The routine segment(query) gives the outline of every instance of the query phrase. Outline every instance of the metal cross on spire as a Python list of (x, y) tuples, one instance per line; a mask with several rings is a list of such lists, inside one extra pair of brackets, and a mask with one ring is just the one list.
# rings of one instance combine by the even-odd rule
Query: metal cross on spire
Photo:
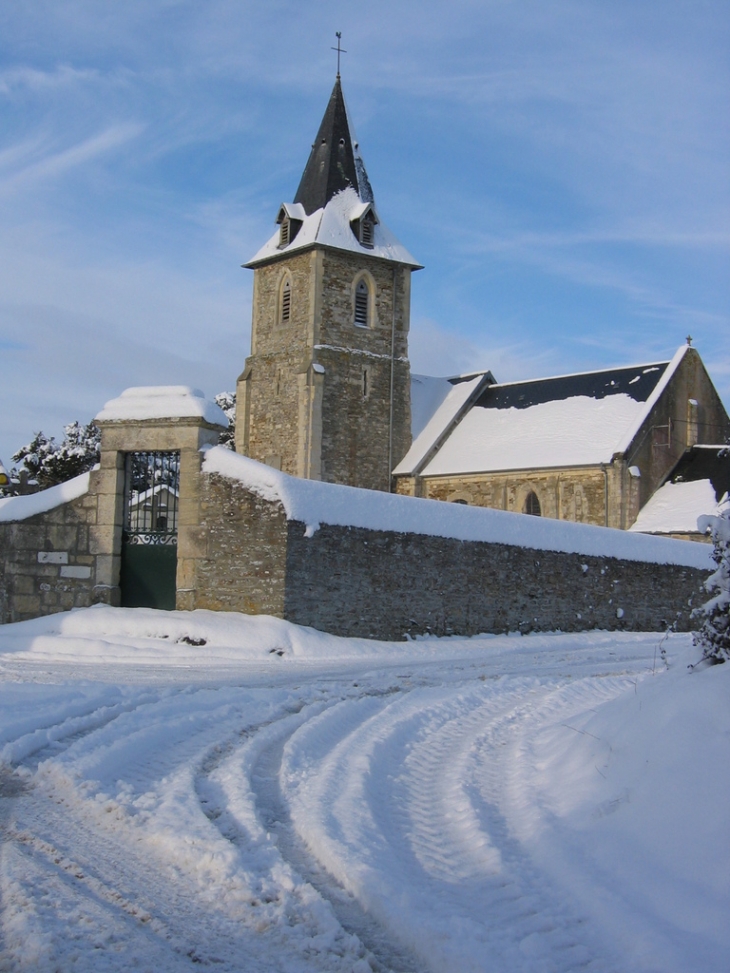
[(336, 35), (338, 43), (336, 48), (332, 47), (331, 49), (337, 51), (337, 78), (340, 79), (340, 57), (341, 53), (347, 53), (347, 51), (341, 48), (341, 43), (342, 32), (338, 31)]

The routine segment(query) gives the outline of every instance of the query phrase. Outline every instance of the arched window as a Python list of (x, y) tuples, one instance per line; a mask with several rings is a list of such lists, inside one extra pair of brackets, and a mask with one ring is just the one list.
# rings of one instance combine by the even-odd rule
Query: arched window
[(541, 516), (541, 508), (539, 500), (534, 491), (530, 491), (526, 496), (523, 508), (523, 512), (526, 514), (536, 516)]
[(287, 273), (282, 282), (280, 293), (279, 312), (279, 320), (281, 324), (285, 324), (289, 323), (291, 316), (291, 292), (292, 290), (291, 279)]
[(370, 291), (366, 279), (361, 277), (356, 286), (354, 300), (354, 322), (356, 326), (369, 327)]

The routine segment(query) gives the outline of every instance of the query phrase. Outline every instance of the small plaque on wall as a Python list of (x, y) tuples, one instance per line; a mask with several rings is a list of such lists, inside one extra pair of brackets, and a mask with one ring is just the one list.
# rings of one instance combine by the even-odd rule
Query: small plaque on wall
[(38, 562), (48, 564), (68, 564), (68, 552), (46, 551), (40, 551), (37, 556)]

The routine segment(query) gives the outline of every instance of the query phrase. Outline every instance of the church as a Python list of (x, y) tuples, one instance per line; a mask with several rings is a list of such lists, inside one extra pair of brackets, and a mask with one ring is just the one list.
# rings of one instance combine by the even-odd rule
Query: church
[(289, 474), (303, 478), (624, 529), (631, 528), (643, 508), (689, 450), (698, 445), (724, 444), (730, 437), (730, 419), (691, 339), (670, 359), (597, 371), (500, 385), (488, 370), (442, 380), (411, 375), (408, 357), (411, 273), (422, 267), (381, 221), (338, 76), (294, 199), (279, 206), (274, 234), (245, 266), (254, 272), (251, 351), (237, 385), (236, 451)]
[(254, 274), (251, 351), (238, 380), (234, 451), (225, 414), (199, 390), (181, 386), (128, 388), (95, 416), (101, 439), (98, 467), (38, 494), (0, 499), (0, 624), (100, 603), (132, 608), (232, 611), (277, 617), (334, 634), (383, 639), (496, 632), (690, 629), (693, 602), (711, 565), (708, 547), (646, 534), (676, 534), (666, 513), (676, 499), (724, 502), (730, 421), (698, 354), (689, 341), (670, 360), (502, 385), (489, 370), (447, 378), (412, 376), (408, 358), (411, 276), (421, 265), (387, 228), (376, 205), (338, 77), (295, 196), (271, 214), (275, 232), (246, 265)]

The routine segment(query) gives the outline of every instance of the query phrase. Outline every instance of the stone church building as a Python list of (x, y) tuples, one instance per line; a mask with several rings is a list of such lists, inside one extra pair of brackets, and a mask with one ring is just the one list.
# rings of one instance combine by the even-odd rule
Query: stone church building
[[(487, 371), (442, 380), (410, 375), (408, 352), (411, 273), (421, 266), (385, 227), (375, 203), (338, 77), (294, 200), (278, 206), (275, 233), (246, 266), (254, 271), (251, 353), (238, 380), (235, 452), (219, 443), (229, 420), (201, 391), (182, 386), (126, 389), (95, 416), (101, 439), (100, 464), (88, 473), (38, 494), (0, 499), (0, 624), (102, 603), (130, 608), (207, 609), (271, 615), (338, 634), (387, 639), (507, 631), (690, 628), (692, 606), (711, 564), (706, 546), (607, 527), (627, 528), (671, 471), (685, 480), (690, 472), (676, 464), (688, 448), (726, 442), (730, 421), (696, 350), (688, 343), (669, 361), (502, 385)], [(698, 484), (710, 474), (715, 494), (725, 481), (703, 453), (692, 465)]]
[(687, 342), (671, 360), (499, 385), (489, 371), (439, 381), (410, 376), (408, 357), (410, 276), (420, 265), (382, 223), (354, 133), (338, 76), (293, 202), (280, 204), (275, 234), (245, 266), (254, 271), (251, 353), (237, 384), (236, 451), (297, 477), (627, 529), (687, 449), (698, 444), (724, 443), (730, 436), (730, 420), (697, 351)]

